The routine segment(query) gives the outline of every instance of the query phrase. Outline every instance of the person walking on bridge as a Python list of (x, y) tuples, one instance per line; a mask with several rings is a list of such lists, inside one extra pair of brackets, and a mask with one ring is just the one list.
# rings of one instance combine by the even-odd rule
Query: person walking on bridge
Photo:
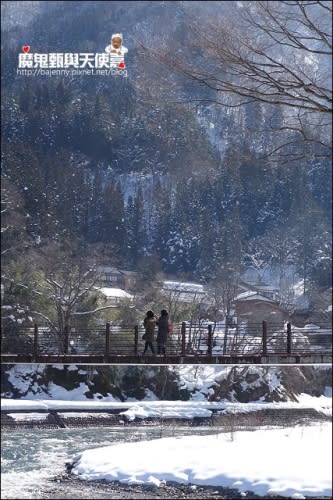
[(157, 322), (158, 328), (157, 340), (157, 344), (158, 354), (166, 355), (166, 344), (167, 342), (170, 325), (169, 324), (169, 317), (168, 312), (164, 309), (163, 309), (159, 318)]
[(145, 329), (145, 333), (142, 338), (145, 340), (145, 345), (143, 353), (143, 356), (147, 351), (149, 346), (149, 349), (150, 347), (152, 353), (155, 354), (154, 346), (153, 345), (155, 329), (157, 318), (154, 314), (153, 311), (149, 310), (146, 314), (146, 316), (143, 323)]

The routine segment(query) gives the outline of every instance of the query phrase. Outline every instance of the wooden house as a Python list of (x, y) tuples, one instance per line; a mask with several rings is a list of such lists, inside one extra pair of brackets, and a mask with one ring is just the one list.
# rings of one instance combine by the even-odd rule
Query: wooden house
[(238, 323), (242, 322), (246, 322), (250, 325), (258, 325), (265, 321), (269, 324), (279, 325), (283, 325), (285, 321), (289, 319), (289, 316), (287, 312), (273, 300), (254, 291), (248, 291), (238, 295), (234, 300), (235, 308), (235, 313)]

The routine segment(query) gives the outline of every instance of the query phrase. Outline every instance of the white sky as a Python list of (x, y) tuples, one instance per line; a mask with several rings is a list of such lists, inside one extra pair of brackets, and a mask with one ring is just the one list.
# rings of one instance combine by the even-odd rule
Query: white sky
[(249, 431), (242, 431), (205, 436), (189, 436), (177, 438), (165, 438), (142, 442), (117, 444), (100, 448), (87, 450), (74, 457), (75, 466), (72, 472), (87, 480), (118, 480), (126, 484), (147, 483), (158, 485), (163, 481), (172, 481), (202, 485), (225, 486), (238, 489), (242, 492), (251, 491), (259, 495), (280, 495), (290, 498), (305, 498), (305, 496), (332, 496), (332, 429), (331, 422), (303, 427)]

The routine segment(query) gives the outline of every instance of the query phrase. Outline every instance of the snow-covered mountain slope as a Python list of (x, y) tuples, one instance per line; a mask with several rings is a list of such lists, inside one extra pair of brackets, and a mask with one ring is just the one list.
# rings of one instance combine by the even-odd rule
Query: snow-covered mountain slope
[(209, 366), (154, 367), (86, 367), (55, 365), (51, 366), (37, 365), (17, 365), (3, 370), (2, 383), (2, 396), (6, 397), (27, 399), (84, 400), (127, 401), (132, 399), (149, 401), (162, 399), (175, 400), (208, 401), (215, 402), (224, 401), (247, 403), (253, 401), (297, 401), (298, 394), (305, 393), (315, 396), (321, 396), (331, 385), (331, 369), (327, 367), (231, 367)]

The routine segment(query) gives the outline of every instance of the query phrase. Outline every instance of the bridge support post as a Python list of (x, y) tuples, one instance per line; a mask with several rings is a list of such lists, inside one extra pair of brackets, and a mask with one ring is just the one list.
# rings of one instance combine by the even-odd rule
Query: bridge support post
[(181, 329), (181, 355), (184, 356), (185, 356), (186, 346), (186, 323), (184, 322), (182, 322)]
[(134, 354), (137, 355), (138, 353), (138, 338), (139, 334), (138, 332), (139, 330), (138, 325), (135, 325), (134, 330)]
[(263, 321), (262, 326), (262, 355), (265, 356), (267, 355), (267, 322), (265, 321)]
[(212, 329), (212, 325), (208, 325), (208, 345), (207, 354), (210, 356), (212, 356), (212, 348), (213, 340)]
[(291, 327), (291, 323), (288, 322), (287, 325), (287, 354), (291, 354), (292, 346), (292, 336)]
[(69, 331), (68, 326), (65, 326), (64, 331), (64, 354), (68, 354), (69, 340)]
[(38, 353), (38, 325), (36, 324), (34, 324), (34, 346), (33, 344), (34, 359), (35, 363), (37, 361)]
[(108, 322), (106, 323), (105, 340), (105, 353), (106, 357), (108, 357), (110, 352), (110, 323)]

